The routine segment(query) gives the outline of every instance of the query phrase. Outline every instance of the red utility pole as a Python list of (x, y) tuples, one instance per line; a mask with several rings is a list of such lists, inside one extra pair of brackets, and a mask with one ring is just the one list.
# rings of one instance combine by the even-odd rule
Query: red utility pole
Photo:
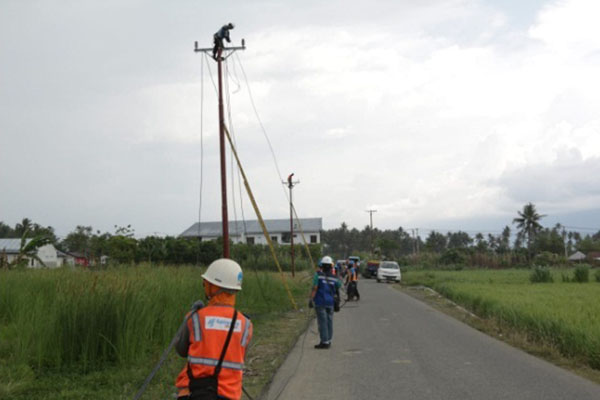
[(226, 166), (225, 141), (224, 110), (223, 104), (222, 87), (222, 48), (219, 48), (217, 53), (218, 73), (218, 92), (219, 130), (220, 158), (221, 185), (222, 211), (222, 224), (223, 246), (223, 258), (230, 258), (229, 234), (228, 225), (227, 191), (226, 187), (227, 183)]
[[(219, 47), (216, 59), (218, 66), (218, 101), (219, 123), (220, 168), (221, 178), (221, 194), (222, 202), (221, 206), (222, 212), (223, 258), (230, 258), (230, 248), (229, 237), (228, 220), (227, 191), (226, 186), (227, 182), (226, 167), (225, 140), (225, 134), (224, 111), (222, 89), (222, 62), (236, 50), (245, 50), (245, 42), (242, 38), (242, 47)], [(195, 42), (195, 46), (194, 51), (208, 53), (212, 52), (213, 48), (198, 48), (198, 42)], [(223, 56), (224, 51), (228, 52), (227, 56)]]

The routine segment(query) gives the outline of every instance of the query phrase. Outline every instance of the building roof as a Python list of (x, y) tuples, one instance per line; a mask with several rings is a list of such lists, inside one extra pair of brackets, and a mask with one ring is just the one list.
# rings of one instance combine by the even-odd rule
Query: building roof
[(577, 261), (584, 260), (586, 257), (586, 255), (579, 251), (576, 252), (570, 256), (569, 256), (568, 260), (573, 261)]
[(600, 260), (600, 252), (593, 251), (595, 252), (590, 252), (587, 254), (587, 258), (590, 259), (596, 260)]
[[(222, 222), (203, 222), (199, 224), (195, 223), (189, 228), (179, 235), (181, 237), (217, 237), (222, 235)], [(248, 221), (229, 221), (229, 232), (230, 236), (239, 236), (243, 233), (253, 235), (258, 234), (262, 234), (262, 228), (257, 220), (250, 220)], [(264, 220), (266, 226), (269, 233), (282, 233), (290, 231), (290, 223), (289, 219), (272, 219), (268, 220)], [(305, 218), (300, 220), (303, 232), (319, 232), (322, 228), (322, 218)], [(294, 230), (299, 229), (297, 221), (294, 221)]]
[[(21, 239), (19, 238), (4, 238), (0, 239), (0, 252), (13, 253), (19, 253), (21, 246)], [(32, 240), (29, 238), (30, 239), (26, 239), (26, 243), (27, 243)]]

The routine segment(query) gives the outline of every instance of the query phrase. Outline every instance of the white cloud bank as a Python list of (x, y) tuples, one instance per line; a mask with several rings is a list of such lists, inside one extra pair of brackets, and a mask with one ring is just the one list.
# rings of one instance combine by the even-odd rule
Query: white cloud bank
[[(597, 173), (600, 155), (600, 81), (596, 76), (600, 62), (600, 25), (593, 19), (600, 14), (600, 2), (576, 0), (548, 2), (525, 29), (511, 25), (511, 19), (495, 5), (466, 0), (420, 2), (416, 4), (384, 0), (368, 6), (352, 2), (307, 2), (303, 4), (241, 3), (233, 16), (218, 4), (209, 16), (201, 5), (184, 13), (156, 5), (145, 7), (149, 18), (135, 19), (137, 11), (123, 9), (109, 38), (120, 40), (115, 50), (101, 41), (102, 27), (87, 16), (82, 22), (94, 28), (83, 36), (94, 44), (95, 52), (85, 50), (82, 57), (68, 44), (69, 24), (51, 30), (62, 38), (57, 49), (67, 54), (68, 68), (44, 49), (48, 71), (36, 77), (25, 57), (0, 58), (7, 96), (0, 94), (0, 126), (14, 148), (37, 142), (42, 148), (30, 150), (27, 157), (45, 162), (47, 175), (64, 178), (63, 188), (73, 181), (102, 193), (93, 210), (77, 208), (77, 204), (86, 204), (86, 194), (73, 194), (69, 216), (62, 215), (63, 197), (47, 192), (44, 205), (35, 199), (36, 172), (25, 169), (13, 174), (0, 172), (3, 183), (18, 184), (11, 178), (33, 183), (2, 204), (8, 223), (27, 216), (67, 232), (80, 223), (110, 230), (113, 224), (132, 224), (141, 232), (179, 233), (198, 217), (200, 58), (181, 43), (198, 39), (196, 26), (210, 38), (215, 17), (237, 21), (234, 42), (246, 37), (249, 50), (241, 55), (259, 112), (271, 138), (283, 175), (293, 171), (301, 182), (294, 194), (298, 211), (304, 216), (323, 216), (326, 228), (337, 226), (343, 221), (358, 227), (368, 224), (367, 207), (377, 207), (376, 224), (383, 228), (435, 225), (439, 221), (505, 216), (507, 224), (526, 201), (534, 201), (543, 206), (542, 213), (564, 213), (596, 208), (600, 185)], [(231, 57), (232, 115), (240, 152), (266, 218), (286, 217), (288, 209), (266, 145), (248, 99), (242, 72)], [(205, 178), (204, 219), (219, 220), (216, 151), (216, 105), (211, 80), (205, 80)], [(0, 43), (18, 56), (26, 53), (19, 41)], [(79, 167), (69, 168), (69, 162), (52, 163), (48, 150), (57, 158), (73, 157)], [(18, 156), (2, 147), (0, 156), (9, 163), (18, 163)], [(89, 77), (95, 63), (102, 64), (96, 83)], [(21, 28), (15, 25), (9, 33), (18, 38)], [(246, 200), (245, 217), (253, 215)], [(49, 139), (59, 137), (62, 147)], [(28, 76), (36, 84), (27, 87)]]

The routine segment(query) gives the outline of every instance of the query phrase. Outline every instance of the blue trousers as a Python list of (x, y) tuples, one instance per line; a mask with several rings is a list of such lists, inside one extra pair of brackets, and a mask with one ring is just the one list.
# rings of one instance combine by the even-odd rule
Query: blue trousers
[(319, 332), (320, 338), (320, 343), (330, 344), (333, 336), (333, 306), (315, 306), (316, 313)]

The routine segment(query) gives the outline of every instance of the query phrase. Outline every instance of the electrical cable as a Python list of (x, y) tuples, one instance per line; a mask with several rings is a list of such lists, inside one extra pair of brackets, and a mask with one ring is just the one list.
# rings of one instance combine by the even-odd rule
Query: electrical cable
[[(308, 326), (303, 336), (300, 349), (300, 355), (297, 362), (293, 373), (289, 375), (285, 382), (283, 386), (274, 398), (273, 400), (278, 400), (285, 390), (291, 381), (291, 380), (297, 373), (304, 355), (304, 350), (306, 338), (309, 332), (315, 334), (319, 334), (314, 331)], [(309, 309), (307, 309), (307, 324), (312, 318), (311, 314)], [(340, 310), (347, 304), (347, 300), (340, 304)], [(344, 286), (343, 284), (340, 289), (345, 293)]]
[[(252, 93), (245, 70), (237, 53), (235, 55), (241, 70), (248, 89), (249, 98), (255, 115), (260, 126), (263, 134), (266, 140), (270, 150), (274, 163), (278, 176), (280, 183), (283, 179), (273, 147), (265, 128), (259, 115), (254, 101)], [(283, 192), (289, 204), (289, 196), (287, 192), (283, 186), (282, 187)]]
[(207, 64), (207, 68), (209, 72), (209, 75), (211, 80), (216, 94), (218, 95), (218, 89), (213, 76), (208, 59), (208, 55), (204, 54), (204, 58), (205, 58)]
[[(307, 336), (310, 330), (308, 325), (303, 336), (300, 348), (300, 354), (293, 373), (289, 375), (285, 382), (283, 386), (274, 398), (273, 400), (278, 400), (289, 384), (291, 380), (297, 373), (304, 355), (304, 347)], [(312, 317), (309, 309), (308, 308), (306, 313), (307, 319), (307, 326)]]
[[(231, 147), (230, 150), (230, 154), (231, 196), (232, 205), (234, 217), (235, 225), (235, 232), (239, 237), (239, 231), (237, 215), (237, 209), (235, 197), (235, 183), (234, 162)], [(225, 60), (225, 75), (224, 82), (225, 98), (226, 102), (228, 119), (229, 123), (229, 131), (233, 133), (233, 125), (231, 115), (231, 107), (229, 85), (229, 71), (228, 64)]]
[(202, 208), (203, 186), (203, 174), (204, 170), (203, 166), (204, 162), (204, 148), (203, 137), (204, 115), (204, 58), (201, 58), (201, 87), (200, 122), (200, 171), (199, 194), (198, 219), (198, 244), (196, 256), (197, 256), (196, 264), (199, 265), (200, 255), (200, 249), (201, 237), (200, 230), (202, 218), (201, 217)]
[[(239, 168), (237, 168), (238, 180), (238, 190), (239, 196), (240, 208), (242, 219), (243, 226), (244, 236), (247, 236), (247, 228), (246, 221), (244, 213), (242, 184), (241, 174)], [(230, 112), (229, 116), (231, 132), (232, 133), (234, 145), (235, 145), (237, 149), (237, 141), (235, 132), (233, 128), (232, 118)], [(235, 70), (235, 59), (234, 57), (232, 62), (235, 79), (239, 88), (231, 94), (237, 93), (241, 88), (237, 74)], [(229, 72), (229, 69), (226, 70)]]

